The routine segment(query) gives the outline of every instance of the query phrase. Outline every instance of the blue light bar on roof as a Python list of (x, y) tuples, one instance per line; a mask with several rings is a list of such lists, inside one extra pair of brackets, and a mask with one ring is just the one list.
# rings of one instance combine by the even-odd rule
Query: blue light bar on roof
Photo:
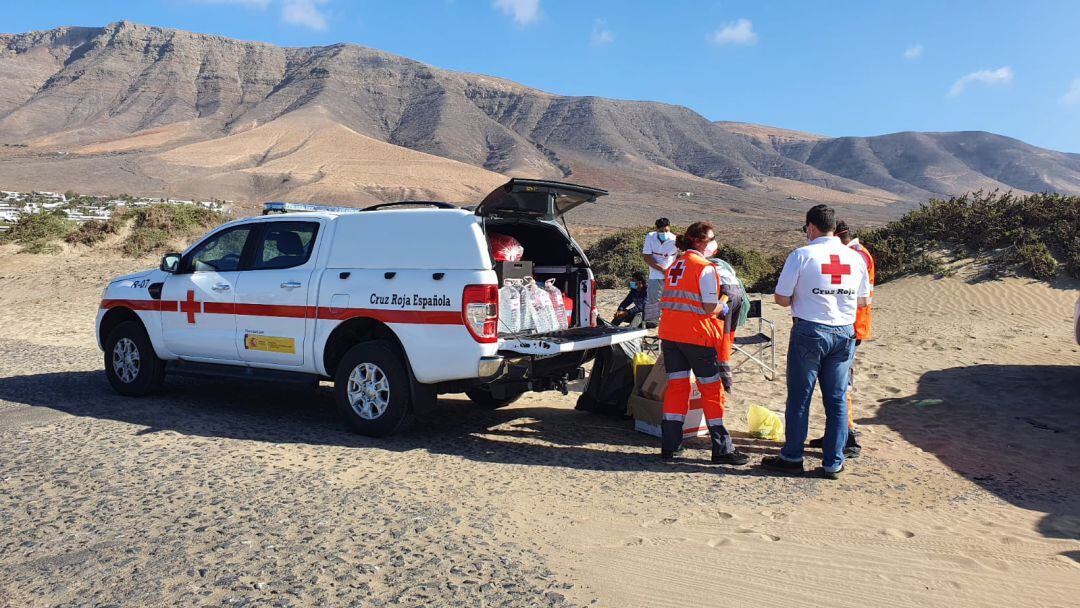
[(274, 213), (307, 212), (357, 213), (363, 210), (359, 208), (299, 203), (281, 202), (264, 202), (263, 215)]

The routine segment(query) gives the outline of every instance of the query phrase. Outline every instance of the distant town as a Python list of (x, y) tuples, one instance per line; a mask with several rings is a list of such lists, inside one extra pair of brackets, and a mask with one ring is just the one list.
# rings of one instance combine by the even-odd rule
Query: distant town
[(196, 205), (216, 211), (227, 212), (233, 202), (217, 199), (200, 201), (180, 199), (149, 197), (132, 197), (127, 195), (111, 196), (97, 196), (83, 195), (73, 192), (60, 193), (44, 191), (23, 192), (9, 191), (0, 191), (0, 231), (6, 230), (9, 224), (16, 222), (21, 214), (62, 213), (70, 220), (81, 223), (94, 220), (107, 221), (115, 212), (130, 208), (136, 208), (159, 204)]

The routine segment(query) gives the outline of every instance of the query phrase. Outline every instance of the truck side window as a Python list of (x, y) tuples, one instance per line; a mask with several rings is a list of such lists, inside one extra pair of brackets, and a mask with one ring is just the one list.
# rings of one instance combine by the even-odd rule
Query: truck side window
[(186, 256), (184, 267), (187, 272), (200, 272), (213, 271), (222, 272), (239, 270), (245, 245), (253, 230), (251, 225), (244, 225), (227, 229), (213, 235), (200, 244)]
[(319, 224), (315, 222), (303, 222), (282, 221), (265, 223), (262, 236), (256, 246), (251, 270), (268, 269), (284, 269), (302, 265), (308, 261), (312, 252)]

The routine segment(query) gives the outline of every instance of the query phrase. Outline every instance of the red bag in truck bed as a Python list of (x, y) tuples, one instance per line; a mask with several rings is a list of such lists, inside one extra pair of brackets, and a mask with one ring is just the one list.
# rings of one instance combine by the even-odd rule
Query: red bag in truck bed
[(524, 249), (518, 240), (510, 236), (494, 232), (488, 232), (488, 240), (495, 262), (520, 262), (524, 254)]

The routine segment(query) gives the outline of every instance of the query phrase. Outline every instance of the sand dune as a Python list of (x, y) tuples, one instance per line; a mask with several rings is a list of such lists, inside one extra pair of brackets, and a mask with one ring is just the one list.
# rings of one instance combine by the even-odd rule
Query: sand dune
[[(143, 263), (73, 250), (58, 257), (16, 255), (10, 246), (0, 252), (0, 453), (17, 471), (0, 464), (0, 492), (32, 509), (0, 504), (10, 534), (0, 544), (0, 593), (44, 605), (90, 596), (101, 603), (225, 602), (230, 596), (268, 602), (287, 592), (306, 605), (361, 601), (503, 605), (694, 606), (1067, 606), (1080, 594), (1080, 466), (1070, 455), (1080, 452), (1080, 349), (1070, 340), (1075, 287), (1055, 288), (1021, 279), (971, 283), (964, 277), (899, 279), (877, 289), (875, 338), (859, 350), (854, 401), (864, 449), (838, 482), (708, 467), (705, 441), (693, 440), (684, 463), (662, 464), (655, 457), (657, 440), (632, 432), (628, 423), (574, 412), (572, 399), (553, 393), (530, 395), (506, 410), (485, 412), (452, 395), (411, 434), (375, 442), (351, 435), (337, 421), (326, 389), (314, 394), (171, 382), (165, 396), (137, 401), (118, 398), (101, 381), (101, 356), (93, 346), (92, 321), (103, 279)], [(744, 411), (750, 402), (781, 411), (785, 385), (740, 372), (726, 418), (740, 448), (755, 457), (776, 452), (777, 444), (747, 438)], [(767, 304), (766, 315), (777, 322), (782, 356), (788, 328), (783, 311)], [(822, 429), (821, 407), (815, 403), (811, 436)], [(115, 573), (104, 586), (94, 583), (104, 571)], [(603, 294), (608, 307), (621, 294)]]
[(208, 181), (250, 180), (269, 194), (287, 194), (290, 199), (303, 201), (354, 202), (361, 200), (446, 200), (450, 202), (474, 203), (506, 180), (505, 176), (463, 163), (392, 145), (360, 134), (333, 120), (323, 108), (316, 106), (292, 113), (270, 123), (220, 138), (182, 146), (156, 155), (164, 163), (156, 170), (168, 174), (190, 170), (204, 170)]

